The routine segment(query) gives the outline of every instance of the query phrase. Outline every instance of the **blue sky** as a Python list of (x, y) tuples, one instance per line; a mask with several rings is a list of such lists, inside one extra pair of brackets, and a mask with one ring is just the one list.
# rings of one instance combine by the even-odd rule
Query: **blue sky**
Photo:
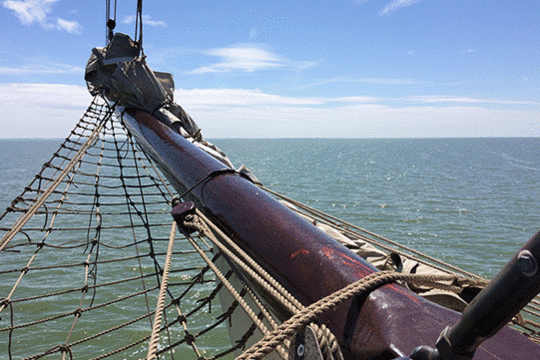
[[(148, 63), (153, 70), (171, 72), (176, 80), (176, 99), (202, 128), (204, 137), (351, 137), (364, 138), (399, 137), (453, 137), (540, 136), (540, 5), (537, 1), (479, 0), (455, 1), (421, 0), (247, 1), (146, 1), (144, 5), (144, 47)], [(0, 1), (0, 138), (41, 137), (65, 137), (90, 103), (84, 80), (84, 69), (92, 48), (105, 45), (105, 1), (46, 0)], [(133, 36), (136, 1), (118, 0), (116, 30)]]

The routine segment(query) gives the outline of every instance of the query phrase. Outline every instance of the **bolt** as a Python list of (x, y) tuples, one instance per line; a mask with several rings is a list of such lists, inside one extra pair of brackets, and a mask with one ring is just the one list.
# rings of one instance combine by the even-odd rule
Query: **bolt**
[(520, 270), (525, 276), (530, 277), (534, 276), (538, 270), (538, 266), (537, 262), (532, 253), (528, 250), (523, 250), (518, 254), (517, 265)]
[(305, 348), (304, 344), (299, 344), (297, 348), (297, 354), (299, 357), (303, 357), (303, 356), (305, 352)]

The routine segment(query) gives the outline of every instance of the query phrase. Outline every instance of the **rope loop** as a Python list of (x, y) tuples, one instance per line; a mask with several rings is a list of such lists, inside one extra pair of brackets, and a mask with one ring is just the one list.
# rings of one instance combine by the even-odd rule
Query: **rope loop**
[(342, 289), (337, 291), (309, 306), (303, 311), (298, 313), (282, 324), (272, 332), (266, 335), (256, 344), (235, 360), (254, 359), (261, 359), (270, 353), (278, 346), (320, 315), (333, 308), (345, 301), (355, 296), (367, 295), (373, 291), (385, 285), (401, 280), (416, 283), (434, 282), (438, 280), (450, 280), (454, 279), (455, 275), (430, 276), (431, 275), (407, 274), (399, 273), (392, 271), (381, 271), (367, 276), (353, 283)]

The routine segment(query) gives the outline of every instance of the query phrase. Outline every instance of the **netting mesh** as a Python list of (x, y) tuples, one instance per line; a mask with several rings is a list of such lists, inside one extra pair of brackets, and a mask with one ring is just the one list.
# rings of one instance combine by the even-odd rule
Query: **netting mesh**
[[(154, 323), (160, 291), (165, 294), (162, 322), (158, 323), (159, 338), (155, 355), (161, 358), (194, 359), (232, 358), (254, 343), (279, 323), (261, 304), (253, 290), (247, 287), (237, 266), (213, 247), (227, 253), (210, 234), (185, 237), (171, 229), (173, 222), (170, 212), (175, 193), (144, 152), (134, 141), (106, 102), (97, 96), (75, 128), (32, 181), (0, 217), (0, 356), (11, 359), (106, 358), (133, 359), (146, 358), (157, 328)], [(355, 252), (367, 243), (388, 254), (394, 253), (430, 266), (442, 272), (477, 279), (474, 275), (455, 268), (287, 198), (281, 197), (314, 224), (328, 226), (347, 238), (345, 245)], [(535, 298), (514, 321), (527, 336), (538, 342), (540, 303)], [(239, 296), (224, 298), (224, 282), (230, 281), (235, 284)], [(254, 308), (254, 316), (265, 324), (256, 326), (257, 319), (247, 318), (244, 301)], [(231, 344), (228, 326), (237, 324), (242, 319)], [(285, 357), (286, 344), (271, 355)], [(171, 263), (170, 272), (164, 267), (167, 261)], [(220, 263), (221, 275), (213, 266)]]
[[(170, 213), (174, 193), (141, 150), (134, 144), (121, 123), (112, 114), (112, 110), (101, 98), (96, 98), (70, 135), (31, 183), (12, 203), (0, 218), (1, 255), (0, 280), (0, 354), (9, 358), (59, 358), (60, 353), (66, 358), (142, 358), (146, 356), (172, 221)], [(169, 276), (166, 302), (158, 352), (173, 358), (208, 358), (224, 356), (244, 344), (231, 346), (225, 324), (237, 306), (222, 310), (216, 295), (220, 288), (214, 275), (181, 235), (177, 233), (176, 245), (172, 254), (172, 269)], [(216, 256), (207, 244), (203, 243), (210, 257)]]

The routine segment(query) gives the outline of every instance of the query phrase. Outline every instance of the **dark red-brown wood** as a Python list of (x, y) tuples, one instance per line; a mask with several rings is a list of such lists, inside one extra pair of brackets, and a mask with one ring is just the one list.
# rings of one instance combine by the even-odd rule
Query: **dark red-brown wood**
[[(226, 173), (211, 178), (195, 188), (183, 198), (193, 201), (203, 213), (221, 226), (231, 238), (255, 259), (287, 289), (304, 304), (308, 305), (376, 271), (371, 265), (298, 216), (247, 180), (236, 174)], [(425, 300), (398, 285), (387, 285), (364, 298), (357, 298), (342, 305), (320, 318), (337, 336), (346, 357), (352, 359), (392, 359), (398, 356), (407, 356), (419, 345), (433, 346), (442, 330), (459, 319), (460, 314), (446, 309)], [(225, 166), (146, 113), (139, 111), (129, 111), (125, 116), (126, 124), (139, 143), (153, 158), (180, 195), (213, 172), (224, 169)], [(540, 347), (512, 329), (505, 327), (496, 335), (482, 344), (473, 359), (527, 359), (540, 358)]]

